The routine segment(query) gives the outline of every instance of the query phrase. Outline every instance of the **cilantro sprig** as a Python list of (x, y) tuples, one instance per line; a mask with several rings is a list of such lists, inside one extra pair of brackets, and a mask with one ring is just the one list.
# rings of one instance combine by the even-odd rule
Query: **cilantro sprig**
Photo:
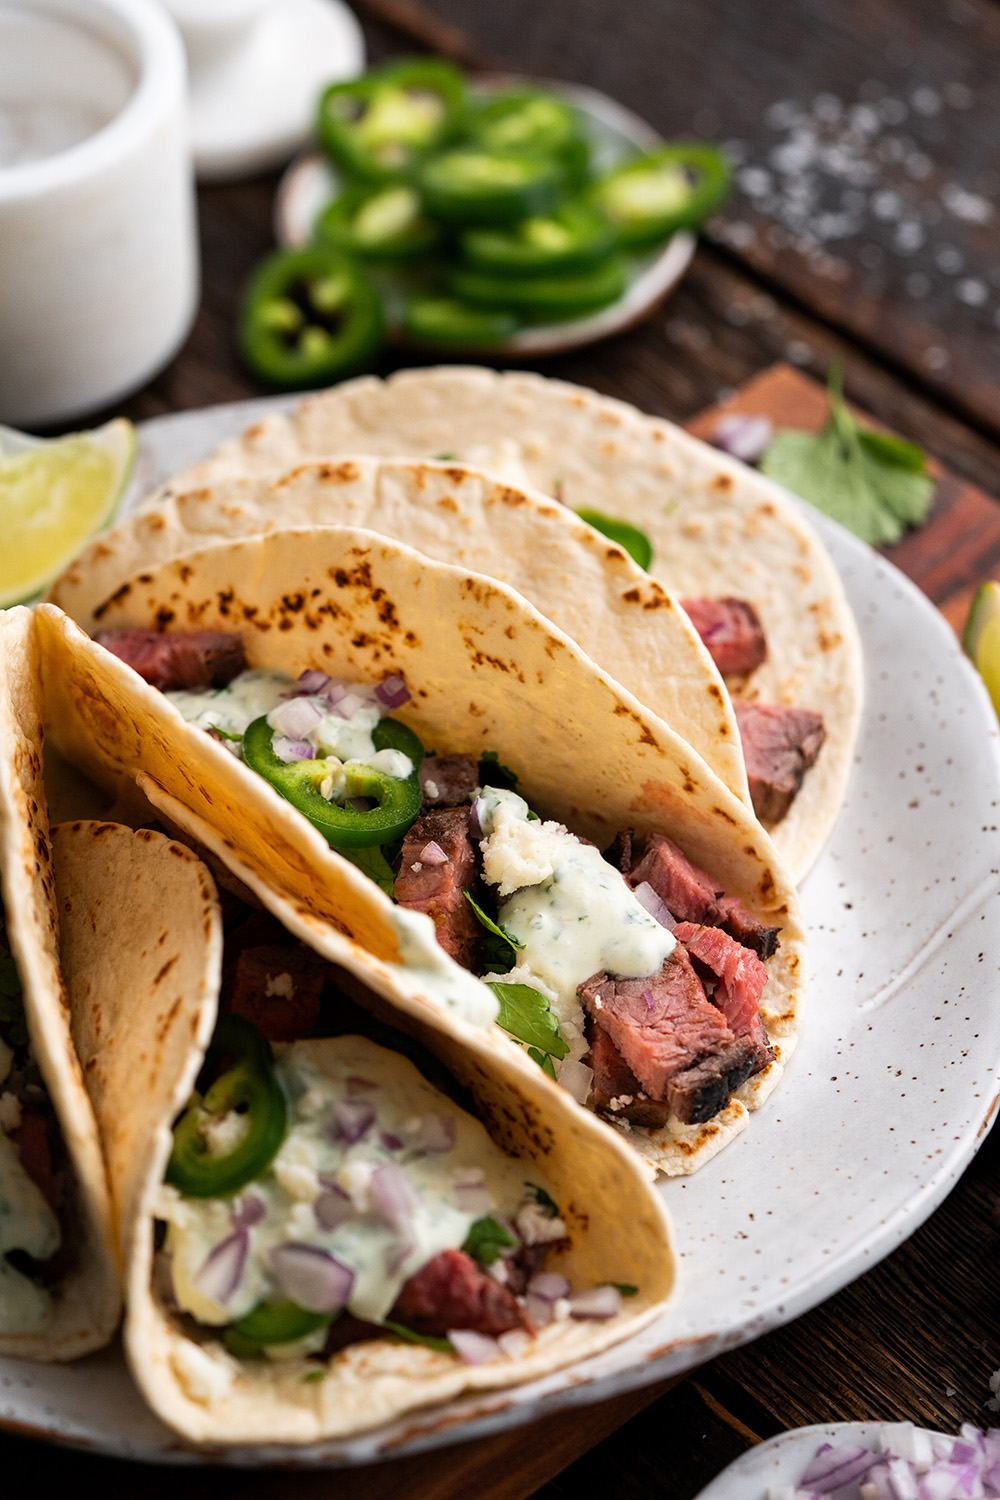
[(484, 1216), (474, 1221), (462, 1246), (463, 1251), (481, 1264), (490, 1265), (499, 1258), (503, 1250), (516, 1247), (520, 1241), (492, 1216)]
[(562, 1038), (558, 1020), (551, 1010), (548, 999), (538, 991), (528, 985), (486, 980), (487, 985), (497, 997), (500, 1006), (497, 1023), (511, 1035), (528, 1046), (529, 1054), (550, 1076), (555, 1077), (553, 1059), (563, 1059), (570, 1049)]
[(791, 429), (778, 429), (760, 461), (760, 471), (836, 520), (871, 546), (898, 542), (908, 526), (917, 527), (927, 519), (936, 483), (927, 473), (925, 455), (917, 445), (895, 437), (861, 428), (848, 410), (842, 394), (842, 371), (836, 366), (831, 369), (828, 384), (830, 415), (818, 436)]
[(576, 512), (579, 517), (596, 530), (621, 546), (643, 570), (648, 571), (653, 557), (653, 550), (651, 542), (646, 534), (626, 521), (608, 516), (600, 512), (589, 509), (582, 509)]

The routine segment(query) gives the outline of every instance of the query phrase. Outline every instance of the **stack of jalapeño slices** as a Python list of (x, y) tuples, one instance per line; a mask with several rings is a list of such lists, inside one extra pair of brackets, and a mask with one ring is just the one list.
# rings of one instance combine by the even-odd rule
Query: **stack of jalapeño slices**
[(342, 185), (338, 196), (320, 212), (308, 247), (274, 253), (257, 268), (246, 292), (241, 331), (243, 353), (253, 371), (274, 386), (319, 385), (365, 366), (381, 346), (387, 321), (409, 341), (449, 350), (499, 347), (525, 325), (556, 323), (583, 317), (619, 300), (628, 285), (631, 258), (656, 249), (677, 230), (698, 226), (726, 195), (729, 175), (722, 155), (704, 144), (674, 144), (624, 161), (601, 175), (595, 170), (591, 143), (578, 111), (564, 98), (527, 84), (489, 93), (471, 92), (460, 70), (440, 59), (406, 59), (327, 88), (318, 105), (317, 140)]

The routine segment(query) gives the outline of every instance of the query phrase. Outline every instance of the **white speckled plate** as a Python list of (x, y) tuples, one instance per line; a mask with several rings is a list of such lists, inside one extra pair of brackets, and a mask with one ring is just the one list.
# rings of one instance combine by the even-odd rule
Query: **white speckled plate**
[(825, 1425), (815, 1425), (787, 1431), (750, 1449), (731, 1464), (697, 1496), (695, 1500), (765, 1500), (769, 1486), (795, 1484), (800, 1480), (816, 1450), (824, 1443), (857, 1445), (875, 1451), (883, 1424), (849, 1422)]
[[(780, 1087), (739, 1138), (694, 1178), (664, 1184), (682, 1253), (679, 1292), (666, 1315), (637, 1338), (584, 1364), (516, 1391), (472, 1397), (348, 1441), (297, 1452), (232, 1450), (197, 1457), (244, 1463), (353, 1464), (469, 1438), (649, 1383), (702, 1362), (796, 1317), (869, 1268), (915, 1230), (945, 1196), (987, 1132), (996, 1107), (1000, 1058), (1000, 815), (1000, 734), (986, 694), (940, 615), (902, 575), (831, 522), (810, 513), (834, 557), (857, 615), (866, 654), (867, 710), (849, 795), (829, 845), (803, 888), (804, 909), (811, 936), (812, 985), (800, 1043)], [(146, 1413), (115, 1349), (62, 1369), (0, 1360), (0, 1425), (139, 1459), (190, 1461), (196, 1456)], [(257, 402), (161, 418), (145, 425), (137, 484), (144, 489), (210, 450), (278, 402)]]

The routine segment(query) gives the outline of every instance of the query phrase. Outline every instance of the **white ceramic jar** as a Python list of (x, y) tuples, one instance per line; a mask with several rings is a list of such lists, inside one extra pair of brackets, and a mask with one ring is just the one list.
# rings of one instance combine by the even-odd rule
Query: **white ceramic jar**
[(169, 361), (190, 329), (198, 301), (198, 253), (193, 178), (186, 114), (184, 49), (176, 27), (156, 0), (0, 0), (0, 422), (25, 427), (71, 421), (111, 404), (145, 383)]

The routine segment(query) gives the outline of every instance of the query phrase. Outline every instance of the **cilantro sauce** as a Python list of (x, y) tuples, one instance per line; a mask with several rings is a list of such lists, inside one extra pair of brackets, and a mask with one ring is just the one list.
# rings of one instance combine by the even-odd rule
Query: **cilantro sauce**
[[(354, 1276), (346, 1310), (372, 1323), (385, 1319), (406, 1279), (442, 1250), (461, 1247), (473, 1223), (486, 1214), (510, 1220), (525, 1213), (524, 1167), (495, 1146), (480, 1123), (429, 1084), (408, 1060), (359, 1036), (343, 1036), (277, 1047), (276, 1074), (288, 1102), (288, 1127), (284, 1142), (265, 1172), (233, 1198), (191, 1198), (166, 1185), (161, 1188), (154, 1212), (168, 1224), (167, 1240), (174, 1294), (181, 1307), (203, 1324), (218, 1326), (242, 1318), (261, 1301), (279, 1301), (288, 1294), (276, 1279), (273, 1253), (281, 1247), (305, 1247), (331, 1255)], [(231, 1291), (223, 1297), (206, 1268), (212, 1256), (235, 1232), (247, 1235), (246, 1259)], [(564, 1230), (556, 1219), (550, 1237)]]
[(557, 1068), (557, 1078), (567, 1063), (577, 1063), (587, 1048), (577, 986), (602, 969), (631, 979), (655, 974), (677, 944), (670, 930), (660, 925), (642, 906), (617, 870), (605, 861), (597, 848), (583, 843), (559, 824), (528, 818), (528, 804), (515, 793), (487, 788), (480, 798), (480, 822), (485, 836), (482, 847), (486, 883), (496, 887), (499, 923), (524, 946), (517, 951), (517, 980), (540, 987), (550, 1000), (570, 1053)]

